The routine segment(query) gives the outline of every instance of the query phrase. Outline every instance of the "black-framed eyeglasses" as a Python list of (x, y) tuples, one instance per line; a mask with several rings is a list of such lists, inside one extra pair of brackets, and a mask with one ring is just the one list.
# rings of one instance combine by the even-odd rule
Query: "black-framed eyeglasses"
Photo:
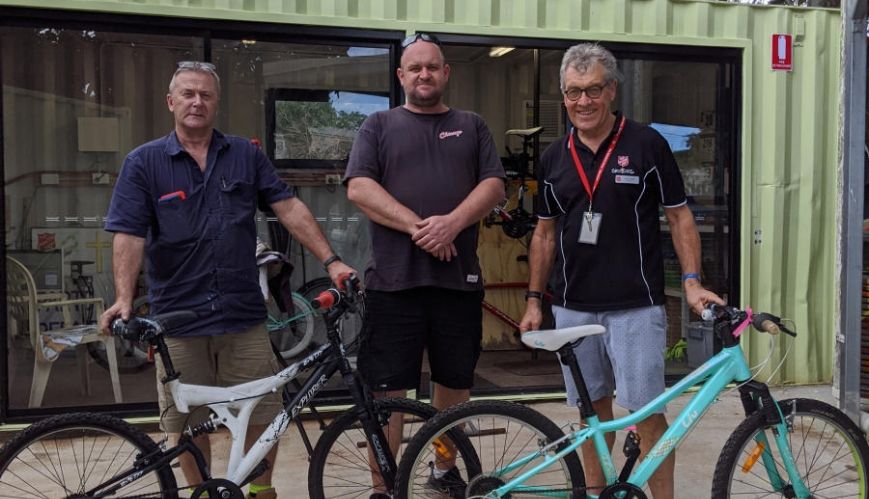
[(216, 66), (213, 64), (208, 62), (194, 61), (179, 61), (177, 64), (177, 69), (202, 70), (216, 73)]
[(605, 88), (610, 85), (611, 81), (601, 85), (594, 85), (586, 88), (572, 87), (563, 92), (569, 101), (576, 101), (580, 99), (583, 93), (590, 99), (594, 100), (600, 98)]
[(441, 44), (440, 40), (434, 35), (429, 34), (425, 33), (416, 33), (409, 36), (404, 39), (401, 44), (401, 48), (404, 49), (410, 45), (420, 40), (427, 42), (436, 44), (436, 45), (440, 46)]

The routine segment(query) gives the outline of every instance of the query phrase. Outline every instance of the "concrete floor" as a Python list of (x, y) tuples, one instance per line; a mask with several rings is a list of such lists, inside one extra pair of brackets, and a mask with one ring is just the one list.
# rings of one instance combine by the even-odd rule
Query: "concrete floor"
[[(732, 431), (744, 419), (738, 394), (735, 390), (722, 395), (718, 403), (710, 409), (677, 453), (676, 476), (676, 497), (682, 499), (709, 498), (714, 467), (723, 444)], [(279, 497), (287, 499), (300, 499), (308, 497), (306, 488), (307, 480), (308, 460), (297, 430), (292, 427), (282, 438), (273, 479)], [(814, 398), (836, 405), (829, 385), (793, 386), (773, 389), (774, 396), (780, 399), (795, 397)], [(566, 406), (563, 402), (531, 403), (533, 408), (547, 416), (562, 427), (578, 420), (577, 410)], [(219, 477), (225, 467), (225, 458), (228, 452), (228, 438), (224, 437), (216, 445), (214, 475)], [(691, 398), (687, 395), (678, 398), (667, 408), (670, 414), (677, 414)], [(306, 425), (313, 441), (319, 433), (314, 422), (310, 422)], [(620, 456), (621, 442), (620, 438), (616, 444), (616, 453)], [(625, 411), (617, 411), (617, 415), (623, 415)], [(617, 459), (617, 470), (622, 462)]]

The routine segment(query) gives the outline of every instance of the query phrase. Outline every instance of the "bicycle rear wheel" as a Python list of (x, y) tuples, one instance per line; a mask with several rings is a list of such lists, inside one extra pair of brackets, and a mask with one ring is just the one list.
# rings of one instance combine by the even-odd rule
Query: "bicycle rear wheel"
[[(396, 497), (402, 499), (436, 497), (482, 497), (540, 464), (555, 449), (542, 449), (564, 437), (564, 433), (551, 421), (537, 411), (515, 403), (496, 401), (479, 401), (462, 404), (437, 414), (412, 438), (402, 457), (396, 482)], [(509, 493), (509, 497), (585, 497), (585, 482), (581, 464), (576, 453), (572, 452), (545, 468)], [(472, 447), (469, 451), (453, 444), (452, 434), (463, 433)], [(435, 479), (433, 473), (436, 464), (439, 469), (447, 468), (454, 461), (454, 468), (441, 478)], [(511, 463), (536, 453), (540, 454), (523, 464), (512, 467)]]
[[(790, 428), (788, 440), (798, 472), (814, 498), (834, 497), (866, 499), (869, 452), (865, 437), (849, 418), (836, 408), (820, 401), (808, 399), (790, 399), (778, 402)], [(737, 497), (794, 497), (780, 453), (774, 441), (773, 426), (767, 423), (765, 410), (745, 419), (734, 431), (726, 443), (720, 455), (713, 478), (712, 497), (718, 498)], [(776, 484), (772, 477), (781, 477), (784, 483)]]
[(274, 297), (267, 302), (268, 315), (267, 326), (272, 343), (285, 360), (294, 357), (305, 351), (309, 346), (314, 335), (316, 315), (314, 310), (308, 301), (300, 294), (292, 292), (293, 311), (281, 312)]
[[(343, 413), (330, 424), (319, 438), (311, 459), (308, 480), (309, 494), (312, 499), (320, 499), (340, 497), (357, 497), (366, 498), (375, 491), (389, 489), (380, 482), (373, 484), (372, 468), (366, 435), (359, 420), (358, 409), (354, 406)], [(401, 439), (394, 438), (390, 443), (390, 436), (385, 434), (393, 452), (397, 452), (396, 463), (400, 457), (403, 446), (436, 411), (433, 407), (415, 400), (392, 398), (385, 398), (374, 401), (378, 419), (383, 423), (390, 420), (403, 421)]]
[[(0, 498), (62, 498), (86, 493), (120, 473), (131, 470), (137, 457), (157, 451), (159, 447), (146, 434), (120, 419), (106, 415), (87, 413), (72, 413), (52, 417), (32, 425), (15, 436), (0, 449)], [(164, 498), (177, 498), (176, 480), (168, 463), (153, 472), (140, 476), (115, 492), (111, 497)]]

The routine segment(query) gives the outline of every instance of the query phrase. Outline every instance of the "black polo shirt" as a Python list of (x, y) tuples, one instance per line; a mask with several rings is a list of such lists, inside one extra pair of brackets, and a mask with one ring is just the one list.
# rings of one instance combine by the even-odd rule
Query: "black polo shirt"
[[(593, 211), (603, 214), (596, 245), (579, 243), (580, 229), (589, 206), (588, 196), (580, 178), (569, 149), (569, 134), (563, 137), (546, 149), (542, 156), (537, 170), (538, 188), (538, 216), (543, 219), (557, 218), (556, 231), (556, 257), (551, 281), (554, 287), (553, 304), (571, 309), (585, 311), (619, 310), (664, 303), (664, 280), (659, 213), (659, 207), (677, 207), (686, 203), (683, 181), (671, 149), (665, 139), (652, 128), (626, 119), (625, 127), (605, 168), (593, 197)], [(621, 113), (617, 113), (614, 128), (595, 154), (575, 136), (574, 143), (590, 184), (593, 185), (600, 165), (622, 119)]]

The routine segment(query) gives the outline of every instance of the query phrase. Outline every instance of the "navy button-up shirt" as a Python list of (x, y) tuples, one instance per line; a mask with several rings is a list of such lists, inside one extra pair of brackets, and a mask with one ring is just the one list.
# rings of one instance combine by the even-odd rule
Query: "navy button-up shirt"
[(292, 191), (277, 176), (275, 169), (260, 149), (244, 138), (222, 134), (215, 130), (209, 148), (205, 173), (181, 146), (174, 131), (165, 137), (140, 146), (127, 155), (114, 190), (105, 227), (108, 231), (125, 233), (146, 238), (146, 265), (152, 314), (191, 309), (200, 314), (200, 319), (173, 332), (173, 336), (216, 335), (244, 330), (265, 321), (266, 311), (259, 285), (255, 257), (256, 235), (255, 215), (256, 209), (293, 196)]

